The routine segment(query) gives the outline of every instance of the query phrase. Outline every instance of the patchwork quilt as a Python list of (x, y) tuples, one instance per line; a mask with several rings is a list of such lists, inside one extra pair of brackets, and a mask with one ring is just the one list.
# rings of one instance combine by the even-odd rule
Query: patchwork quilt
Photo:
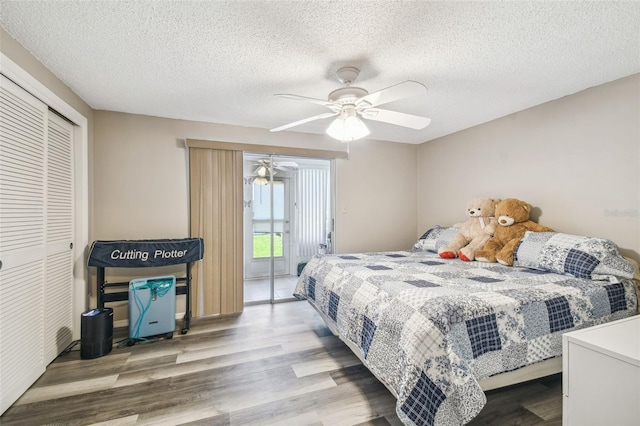
[(331, 321), (343, 339), (347, 339), (360, 348), (365, 364), (377, 377), (393, 389), (398, 396), (396, 412), (405, 425), (460, 425), (469, 421), (479, 413), (487, 400), (477, 380), (562, 355), (562, 333), (634, 315), (638, 301), (633, 282), (624, 278), (618, 282), (598, 281), (534, 269), (481, 262), (463, 262), (457, 259), (441, 259), (436, 253), (424, 252), (396, 252), (317, 256), (310, 261), (302, 272), (295, 290), (296, 297), (308, 300)]

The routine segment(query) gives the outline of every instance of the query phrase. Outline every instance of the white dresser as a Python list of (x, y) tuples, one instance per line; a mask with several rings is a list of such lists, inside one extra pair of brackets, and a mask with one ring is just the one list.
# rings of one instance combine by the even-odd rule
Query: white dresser
[(563, 426), (585, 426), (589, 425), (600, 426), (640, 426), (640, 316), (636, 316), (597, 326), (563, 334)]

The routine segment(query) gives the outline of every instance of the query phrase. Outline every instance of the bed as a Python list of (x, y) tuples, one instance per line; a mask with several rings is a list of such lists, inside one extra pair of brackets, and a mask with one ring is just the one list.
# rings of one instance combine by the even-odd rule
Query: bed
[(425, 233), (410, 251), (315, 256), (302, 271), (294, 295), (309, 302), (320, 314), (331, 330), (347, 344), (369, 369), (397, 398), (396, 413), (405, 425), (457, 425), (466, 423), (478, 414), (486, 402), (485, 390), (561, 372), (562, 336), (565, 332), (627, 317), (638, 313), (638, 296), (634, 281), (634, 266), (619, 254), (617, 247), (609, 240), (557, 233), (527, 233), (518, 248), (514, 267), (484, 262), (464, 262), (457, 259), (441, 259), (437, 254), (438, 247), (447, 244), (456, 231), (452, 228), (434, 227)]

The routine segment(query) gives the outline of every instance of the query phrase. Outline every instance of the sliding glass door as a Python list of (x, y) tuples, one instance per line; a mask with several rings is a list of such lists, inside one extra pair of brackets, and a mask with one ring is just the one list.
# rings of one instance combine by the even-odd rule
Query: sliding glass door
[(244, 304), (267, 303), (293, 299), (293, 290), (297, 281), (297, 270), (316, 253), (331, 251), (333, 215), (333, 197), (330, 160), (245, 153), (244, 160)]
[(255, 278), (269, 276), (272, 260), (274, 275), (286, 275), (289, 271), (289, 237), (290, 233), (289, 226), (289, 207), (290, 179), (274, 178), (273, 182), (259, 183), (254, 180), (251, 184), (249, 205), (245, 212), (245, 228), (246, 232), (245, 245), (246, 249), (250, 255), (246, 257), (245, 272), (245, 278)]

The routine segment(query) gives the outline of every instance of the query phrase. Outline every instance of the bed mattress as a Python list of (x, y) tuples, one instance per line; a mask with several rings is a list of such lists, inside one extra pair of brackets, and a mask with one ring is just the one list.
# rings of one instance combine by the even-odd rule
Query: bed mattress
[(457, 259), (441, 259), (435, 252), (395, 252), (316, 256), (310, 261), (302, 272), (295, 290), (296, 297), (308, 300), (352, 347), (357, 347), (366, 366), (395, 393), (398, 398), (396, 412), (403, 423), (409, 425), (457, 425), (466, 423), (478, 414), (487, 401), (478, 380), (562, 355), (562, 333), (634, 315), (638, 301), (632, 280), (597, 281), (533, 269), (482, 262), (463, 262)]

